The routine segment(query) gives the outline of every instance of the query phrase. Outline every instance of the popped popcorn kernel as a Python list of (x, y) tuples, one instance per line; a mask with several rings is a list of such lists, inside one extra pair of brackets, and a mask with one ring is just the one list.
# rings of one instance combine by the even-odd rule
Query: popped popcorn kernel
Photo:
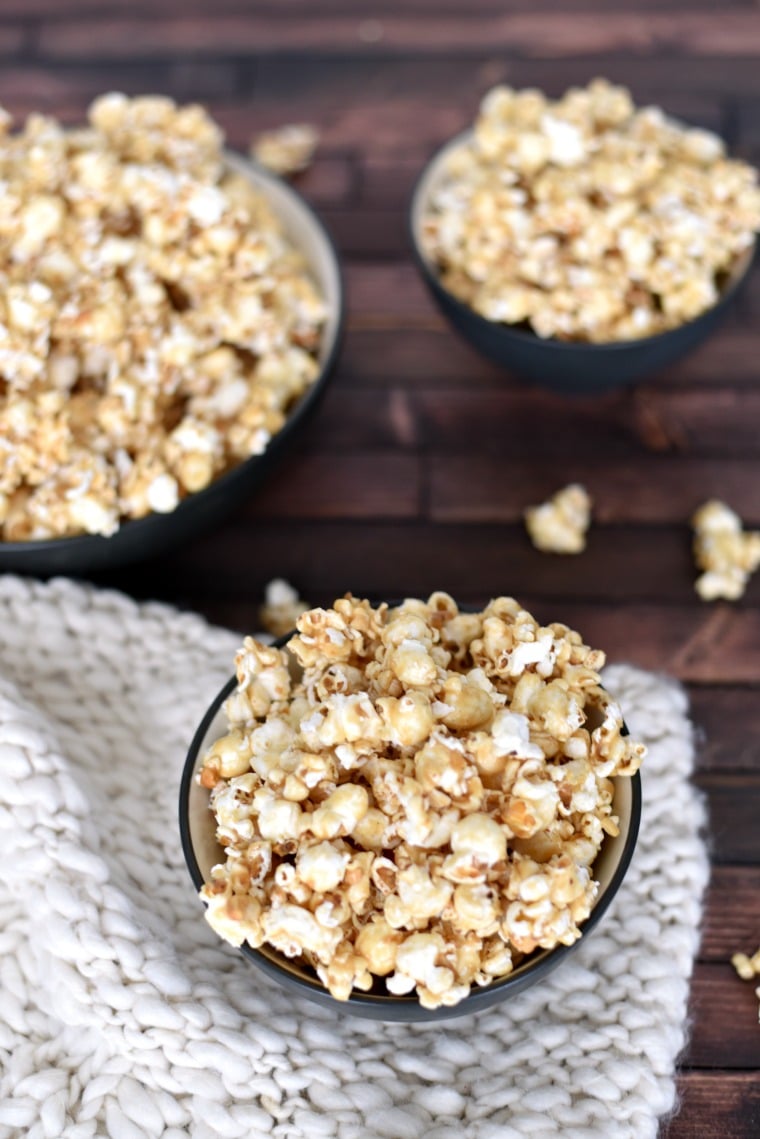
[(55, 120), (32, 114), (17, 134), (0, 132), (0, 179), (3, 189), (0, 253), (4, 285), (0, 308), (0, 444), (4, 466), (0, 482), (0, 537), (8, 541), (47, 539), (86, 533), (110, 536), (127, 520), (175, 510), (184, 500), (253, 455), (261, 454), (286, 420), (290, 408), (319, 375), (318, 353), (327, 312), (324, 300), (261, 191), (233, 169), (224, 152), (222, 132), (200, 105), (178, 106), (169, 98), (108, 93), (93, 101), (84, 130), (64, 130)]
[[(735, 953), (731, 958), (731, 963), (740, 978), (746, 981), (751, 981), (760, 975), (760, 947), (751, 957), (744, 953), (740, 952)], [(760, 986), (756, 986), (754, 991), (759, 1003), (760, 1001)], [(760, 1002), (758, 1008), (758, 1021), (760, 1021)]]
[(717, 599), (736, 600), (743, 596), (750, 576), (760, 567), (760, 532), (744, 531), (740, 517), (724, 503), (717, 500), (709, 500), (696, 511), (692, 518), (694, 533), (694, 555), (697, 566), (702, 572), (695, 582), (695, 589), (703, 601), (710, 601)]
[(461, 613), (451, 597), (437, 592), (426, 601), (409, 599), (393, 610), (346, 596), (329, 608), (304, 611), (284, 649), (246, 638), (236, 657), (237, 688), (225, 703), (230, 729), (207, 749), (198, 778), (208, 790), (223, 858), (201, 891), (212, 927), (234, 945), (270, 946), (310, 966), (336, 1000), (378, 986), (395, 995), (413, 994), (425, 1008), (455, 1005), (477, 986), (509, 973), (523, 954), (576, 941), (596, 899), (593, 864), (606, 836), (618, 834), (613, 778), (634, 774), (645, 748), (625, 735), (621, 710), (598, 682), (604, 657), (563, 624), (541, 625), (512, 598), (496, 598), (479, 614)]
[(263, 132), (251, 142), (250, 151), (251, 157), (275, 173), (286, 177), (304, 170), (310, 165), (319, 141), (319, 133), (313, 126), (303, 123), (298, 123)]
[(653, 107), (636, 108), (628, 91), (597, 78), (584, 89), (572, 88), (554, 102), (537, 91), (497, 87), (485, 95), (470, 138), (448, 152), (442, 177), (431, 193), (420, 237), (422, 248), (445, 288), (487, 320), (525, 326), (541, 338), (604, 343), (649, 337), (685, 323), (715, 304), (727, 280), (741, 266), (760, 226), (760, 190), (755, 170), (742, 161), (726, 158), (722, 141), (711, 132), (684, 127)]
[(265, 600), (259, 614), (262, 627), (275, 637), (280, 637), (294, 630), (298, 618), (310, 608), (299, 596), (296, 590), (285, 580), (278, 578), (267, 583), (265, 594)]
[(532, 543), (538, 550), (559, 554), (577, 554), (583, 552), (586, 546), (586, 535), (591, 519), (591, 500), (585, 488), (579, 484), (570, 484), (554, 494), (550, 500), (538, 506), (528, 507), (525, 512), (525, 523)]

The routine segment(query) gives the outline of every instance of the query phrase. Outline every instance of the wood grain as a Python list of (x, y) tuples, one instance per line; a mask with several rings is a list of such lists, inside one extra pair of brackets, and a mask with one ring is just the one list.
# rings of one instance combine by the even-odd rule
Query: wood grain
[(519, 12), (482, 16), (477, 20), (463, 20), (458, 16), (439, 15), (435, 20), (421, 20), (415, 16), (391, 14), (372, 20), (353, 14), (345, 16), (303, 14), (296, 20), (274, 16), (218, 13), (212, 21), (200, 15), (155, 16), (149, 19), (91, 16), (85, 20), (71, 19), (42, 26), (39, 39), (39, 53), (52, 58), (123, 57), (126, 44), (131, 57), (165, 54), (168, 44), (172, 50), (208, 54), (275, 51), (347, 52), (356, 55), (397, 50), (431, 53), (493, 50), (494, 44), (506, 51), (545, 58), (619, 53), (674, 52), (679, 55), (731, 56), (752, 54), (760, 49), (760, 26), (753, 12), (740, 9), (726, 10), (718, 22), (710, 12), (687, 10), (681, 13), (608, 10), (601, 21), (596, 12)]
[(699, 957), (701, 961), (725, 965), (736, 952), (754, 953), (760, 945), (760, 927), (756, 918), (760, 911), (760, 876), (754, 866), (719, 865), (713, 868), (706, 898), (704, 922)]
[(661, 1139), (755, 1139), (760, 1131), (760, 1082), (754, 1072), (730, 1073), (725, 1071), (703, 1072), (687, 1072), (682, 1073), (678, 1080), (678, 1090), (681, 1101), (679, 1113), (662, 1127)]
[(431, 517), (439, 522), (514, 522), (520, 520), (525, 506), (541, 502), (568, 482), (580, 482), (588, 489), (593, 501), (595, 523), (673, 524), (686, 530), (693, 511), (708, 498), (721, 498), (732, 504), (748, 525), (760, 523), (760, 501), (753, 475), (755, 466), (751, 460), (719, 460), (647, 455), (622, 461), (611, 459), (602, 467), (586, 455), (555, 461), (546, 436), (536, 438), (532, 464), (509, 458), (509, 435), (505, 429), (503, 443), (506, 456), (476, 455), (431, 456)]
[(698, 730), (698, 764), (701, 771), (752, 771), (760, 775), (760, 702), (756, 688), (750, 685), (737, 688), (698, 685), (690, 688), (692, 716)]

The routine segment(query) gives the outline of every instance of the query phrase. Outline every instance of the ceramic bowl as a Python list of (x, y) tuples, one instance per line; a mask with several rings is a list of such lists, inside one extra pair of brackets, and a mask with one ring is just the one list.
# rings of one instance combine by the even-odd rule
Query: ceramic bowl
[[(474, 986), (469, 996), (452, 1008), (424, 1009), (415, 996), (388, 995), (381, 981), (368, 993), (354, 991), (348, 1001), (336, 1001), (309, 966), (290, 958), (265, 945), (255, 950), (245, 945), (239, 950), (245, 958), (272, 979), (293, 993), (340, 1012), (384, 1021), (425, 1022), (464, 1016), (498, 1003), (539, 982), (590, 936), (603, 917), (624, 879), (636, 844), (641, 812), (641, 784), (638, 772), (634, 778), (615, 778), (614, 808), (620, 819), (620, 834), (615, 837), (606, 837), (594, 865), (594, 874), (601, 885), (592, 912), (583, 925), (581, 938), (572, 945), (537, 951), (527, 957), (507, 976), (481, 988)], [(237, 685), (233, 676), (215, 698), (203, 717), (189, 749), (182, 774), (179, 799), (179, 824), (183, 852), (194, 888), (200, 890), (214, 865), (224, 861), (224, 854), (216, 839), (214, 818), (209, 808), (209, 793), (196, 780), (205, 753), (215, 741), (227, 732), (227, 723), (221, 706)], [(285, 636), (275, 643), (281, 647), (290, 638)], [(198, 920), (203, 920), (200, 898)]]
[(728, 310), (749, 273), (753, 262), (755, 245), (738, 259), (733, 270), (727, 277), (717, 303), (694, 319), (671, 330), (636, 340), (598, 344), (538, 337), (527, 325), (513, 325), (487, 320), (457, 298), (442, 285), (439, 272), (424, 252), (421, 240), (422, 227), (431, 196), (444, 176), (449, 154), (468, 140), (473, 132), (465, 131), (444, 145), (424, 168), (413, 191), (408, 218), (412, 251), (420, 273), (437, 306), (454, 329), (482, 354), (498, 364), (532, 382), (564, 394), (600, 394), (645, 378), (676, 361), (694, 349), (710, 335)]
[(263, 454), (249, 458), (211, 483), (208, 487), (183, 499), (174, 511), (124, 522), (113, 536), (86, 535), (38, 541), (0, 542), (0, 571), (43, 575), (80, 573), (114, 568), (159, 554), (216, 525), (228, 513), (244, 502), (291, 446), (301, 428), (317, 407), (337, 358), (344, 319), (344, 299), (342, 279), (336, 250), (322, 223), (298, 193), (279, 178), (242, 156), (227, 152), (227, 166), (247, 178), (264, 193), (294, 246), (302, 252), (308, 267), (327, 302), (328, 314), (319, 353), (320, 374), (290, 410), (284, 426), (271, 440)]

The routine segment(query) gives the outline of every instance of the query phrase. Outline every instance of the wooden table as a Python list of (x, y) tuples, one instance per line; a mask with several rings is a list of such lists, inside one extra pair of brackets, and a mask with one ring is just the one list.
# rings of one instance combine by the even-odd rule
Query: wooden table
[[(736, 978), (727, 960), (735, 949), (755, 950), (760, 932), (760, 574), (739, 605), (704, 605), (694, 595), (687, 520), (694, 506), (712, 494), (725, 498), (751, 524), (760, 525), (760, 276), (756, 275), (719, 334), (690, 360), (634, 391), (592, 401), (566, 401), (527, 388), (480, 360), (446, 328), (426, 297), (408, 256), (404, 213), (413, 179), (431, 149), (470, 120), (482, 92), (496, 81), (545, 87), (553, 95), (598, 73), (630, 84), (638, 101), (656, 101), (680, 116), (720, 130), (738, 153), (760, 161), (760, 14), (749, 1), (712, 5), (709, 0), (642, 0), (625, 11), (602, 0), (579, 0), (577, 12), (550, 0), (391, 0), (369, 12), (347, 0), (267, 0), (252, 7), (241, 0), (113, 0), (1, 0), (0, 16), (0, 100), (17, 113), (44, 108), (75, 122), (92, 96), (104, 90), (159, 91), (207, 103), (240, 148), (261, 128), (306, 119), (324, 132), (318, 160), (298, 185), (329, 225), (345, 260), (350, 322), (342, 359), (321, 412), (268, 488), (216, 532), (168, 558), (98, 580), (141, 596), (166, 599), (241, 630), (253, 628), (264, 584), (275, 575), (287, 576), (315, 604), (343, 593), (396, 596), (446, 588), (462, 601), (481, 602), (494, 593), (514, 592), (543, 619), (566, 619), (617, 659), (667, 671), (687, 682), (700, 735), (697, 781), (709, 800), (713, 873), (692, 993), (693, 1036), (680, 1074), (681, 1114), (662, 1132), (669, 1139), (750, 1139), (760, 1134), (760, 1031), (752, 988)], [(556, 560), (533, 551), (520, 525), (521, 510), (572, 479), (586, 483), (596, 502), (596, 521), (585, 556)]]

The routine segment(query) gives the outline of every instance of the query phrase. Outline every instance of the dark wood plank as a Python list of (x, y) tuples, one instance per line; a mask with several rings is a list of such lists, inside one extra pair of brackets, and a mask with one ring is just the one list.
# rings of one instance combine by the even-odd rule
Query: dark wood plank
[(504, 435), (505, 457), (486, 455), (431, 457), (431, 518), (441, 522), (513, 522), (521, 519), (525, 505), (541, 502), (564, 484), (575, 481), (586, 485), (594, 504), (594, 519), (599, 523), (670, 523), (687, 528), (690, 515), (699, 504), (712, 497), (723, 498), (738, 511), (748, 525), (760, 523), (760, 498), (755, 481), (757, 466), (750, 460), (695, 459), (677, 456), (644, 455), (637, 462), (611, 460), (602, 467), (582, 453), (574, 460), (554, 461), (550, 439), (538, 437), (532, 464), (509, 459), (509, 431), (505, 424)]
[(353, 261), (346, 266), (346, 284), (351, 330), (380, 329), (395, 332), (399, 329), (410, 328), (441, 329), (445, 327), (444, 321), (435, 308), (415, 267), (407, 262), (380, 264), (363, 261)]
[(685, 1068), (704, 1068), (745, 1069), (756, 1068), (760, 1063), (760, 1029), (758, 1025), (758, 1000), (754, 993), (754, 986), (739, 979), (730, 964), (699, 964), (695, 966), (691, 988), (690, 1012), (692, 1020), (691, 1038), (682, 1062)]
[(742, 771), (760, 772), (760, 693), (753, 687), (719, 687), (696, 685), (689, 690), (693, 719), (698, 730), (698, 763), (700, 770), (717, 772)]
[[(383, 0), (382, 12), (408, 15), (417, 14), (426, 20), (432, 14), (449, 13), (463, 19), (481, 19), (486, 16), (525, 8), (524, 0), (472, 0), (464, 10), (459, 0)], [(165, 16), (171, 13), (203, 15), (208, 9), (207, 0), (162, 0), (158, 7), (155, 0), (108, 0), (109, 13), (136, 15), (146, 18), (159, 14)], [(55, 19), (62, 16), (59, 0), (3, 0), (0, 16), (6, 18), (22, 16)], [(274, 15), (285, 12), (291, 17), (314, 16), (314, 5), (308, 0), (257, 0), (256, 12)], [(66, 19), (103, 13), (103, 0), (68, 0), (65, 11)], [(356, 15), (356, 8), (352, 0), (321, 0), (319, 11), (325, 14)], [(240, 15), (250, 10), (247, 0), (215, 0), (214, 13)], [(668, 0), (668, 8), (692, 10), (711, 7), (714, 0)], [(632, 0), (625, 7), (638, 11), (645, 11), (662, 6), (661, 0)], [(562, 0), (541, 0), (534, 10), (549, 14), (563, 8)], [(585, 11), (593, 9), (605, 10), (608, 0), (584, 0), (578, 7)], [(752, 0), (725, 0), (725, 7), (740, 8), (751, 5)]]
[[(711, 856), (714, 863), (760, 863), (760, 828), (756, 825), (760, 814), (760, 778), (751, 774), (699, 773), (696, 778), (697, 783), (706, 793), (709, 801)], [(760, 922), (756, 932), (760, 936)], [(760, 1051), (757, 1058), (760, 1062)]]
[(318, 453), (332, 453), (336, 451), (411, 449), (419, 444), (421, 433), (419, 418), (408, 390), (402, 386), (385, 389), (360, 388), (353, 385), (350, 378), (341, 371), (341, 375), (325, 394), (323, 402), (308, 431), (307, 448)]
[(760, 945), (760, 870), (755, 866), (741, 866), (719, 865), (713, 868), (706, 899), (705, 914), (699, 957), (701, 961), (726, 964), (737, 951), (753, 954)]
[(454, 390), (417, 390), (410, 398), (426, 447), (450, 454), (469, 452), (475, 439), (480, 454), (533, 458), (549, 453), (555, 456), (615, 456), (641, 460), (644, 451), (699, 455), (750, 456), (760, 454), (760, 438), (756, 425), (760, 417), (760, 391), (713, 387), (694, 390), (660, 389), (654, 385), (612, 393), (602, 398), (569, 399), (534, 388), (503, 384), (500, 390), (492, 387), (488, 377), (483, 391), (474, 379)]
[[(375, 596), (428, 593), (443, 586), (459, 597), (474, 587), (492, 594), (510, 592), (520, 597), (530, 592), (548, 597), (629, 602), (634, 598), (692, 603), (692, 577), (687, 543), (676, 533), (620, 530), (594, 533), (584, 558), (552, 558), (534, 551), (520, 527), (435, 527), (421, 521), (407, 532), (402, 523), (381, 520), (415, 518), (419, 494), (413, 467), (402, 461), (392, 464), (377, 463), (377, 471), (389, 470), (387, 487), (359, 477), (375, 467), (375, 459), (369, 454), (358, 461), (337, 456), (333, 462), (321, 456), (298, 458), (272, 480), (269, 490), (250, 503), (237, 528), (219, 532), (212, 548), (214, 560), (222, 556), (243, 567), (250, 558), (263, 565), (262, 544), (267, 543), (266, 563), (274, 575), (298, 573), (315, 549), (320, 549), (319, 564), (324, 573), (315, 581), (313, 564), (307, 583), (321, 592), (333, 580), (339, 593), (348, 588)], [(188, 581), (208, 571), (205, 546), (186, 565)], [(713, 610), (705, 605), (692, 616), (695, 633)], [(354, 527), (350, 520), (378, 519), (374, 526)], [(754, 589), (748, 600), (760, 599), (760, 588)], [(298, 520), (298, 527), (285, 527), (285, 522)], [(398, 550), (400, 558), (389, 557), (390, 550)], [(230, 569), (232, 589), (236, 570)], [(653, 557), (651, 543), (658, 543)], [(330, 524), (340, 518), (345, 524)]]
[(760, 1081), (755, 1072), (735, 1073), (717, 1070), (713, 1072), (684, 1072), (679, 1075), (677, 1083), (680, 1105), (678, 1112), (672, 1119), (664, 1124), (659, 1139), (755, 1139), (760, 1131)]
[(357, 454), (301, 454), (274, 478), (266, 493), (258, 496), (245, 514), (252, 519), (325, 519), (407, 519), (419, 516), (421, 505), (421, 474), (419, 461), (413, 457), (382, 452)]
[(545, 58), (630, 52), (637, 53), (672, 51), (678, 54), (742, 56), (760, 49), (760, 26), (753, 12), (727, 9), (717, 21), (711, 12), (640, 12), (608, 10), (601, 21), (597, 12), (517, 12), (483, 16), (473, 21), (443, 14), (434, 20), (420, 20), (414, 16), (388, 14), (379, 19), (357, 19), (355, 15), (315, 16), (306, 13), (296, 20), (274, 16), (218, 13), (212, 21), (198, 15), (160, 16), (150, 19), (121, 17), (76, 19), (44, 24), (40, 32), (40, 53), (53, 58), (75, 58), (97, 54), (114, 57), (166, 54), (167, 48), (174, 52), (237, 53), (244, 51), (345, 51), (355, 56), (365, 52), (382, 51), (459, 52), (493, 50), (494, 44), (506, 51)]
[[(372, 284), (365, 264), (350, 267), (347, 295), (351, 308), (348, 337), (341, 358), (339, 373), (352, 385), (395, 386), (403, 376), (404, 385), (434, 388), (485, 388), (498, 391), (530, 390), (525, 383), (481, 357), (438, 318), (413, 280), (393, 271), (393, 267), (380, 263), (375, 272), (403, 288), (402, 297), (413, 307), (393, 318), (382, 312), (382, 305), (400, 308), (394, 297), (385, 298), (381, 290)], [(693, 386), (708, 386), (726, 391), (744, 387), (755, 388), (760, 378), (757, 334), (734, 319), (729, 321), (699, 350), (637, 389), (646, 397)], [(575, 399), (562, 403), (571, 414)]]

